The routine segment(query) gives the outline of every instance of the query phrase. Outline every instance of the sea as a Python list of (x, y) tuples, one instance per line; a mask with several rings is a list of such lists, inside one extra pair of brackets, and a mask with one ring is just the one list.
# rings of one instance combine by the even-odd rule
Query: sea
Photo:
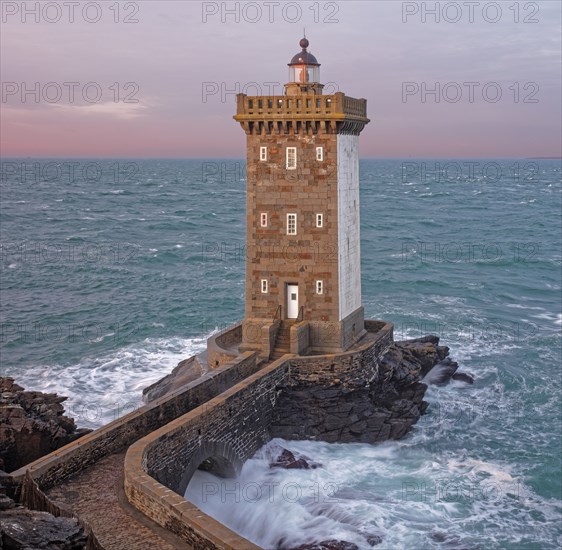
[[(238, 480), (220, 480), (201, 470), (189, 485), (187, 495), (205, 511), (263, 548), (280, 549), (332, 539), (351, 542), (360, 548), (403, 549), (557, 549), (562, 547), (562, 422), (561, 161), (545, 159), (361, 159), (361, 199), (362, 298), (367, 318), (393, 321), (397, 340), (436, 333), (463, 370), (475, 377), (474, 385), (457, 382), (427, 389), (428, 412), (404, 439), (375, 445), (273, 440), (246, 462)], [(3, 376), (12, 376), (25, 388), (69, 396), (64, 406), (80, 427), (99, 427), (141, 406), (141, 390), (171, 371), (181, 360), (203, 350), (208, 336), (244, 317), (245, 160), (239, 159), (78, 159), (3, 158), (1, 162), (1, 364)], [(322, 464), (314, 470), (269, 469), (269, 461), (281, 446)]]

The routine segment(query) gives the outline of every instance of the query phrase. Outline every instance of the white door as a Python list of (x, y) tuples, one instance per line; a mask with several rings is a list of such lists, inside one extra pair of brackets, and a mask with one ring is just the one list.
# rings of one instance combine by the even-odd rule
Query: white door
[(298, 304), (298, 284), (287, 284), (287, 318), (292, 319), (297, 318), (298, 314), (299, 305)]

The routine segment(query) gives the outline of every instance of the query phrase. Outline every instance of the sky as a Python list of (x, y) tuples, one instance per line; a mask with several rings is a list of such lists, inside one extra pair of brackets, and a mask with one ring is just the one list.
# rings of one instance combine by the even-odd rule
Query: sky
[(255, 95), (281, 94), (288, 77), (287, 62), (300, 50), (299, 43), (305, 28), (311, 51), (321, 64), (321, 80), (329, 91), (341, 91), (353, 97), (366, 99), (370, 122), (361, 135), (360, 155), (365, 158), (499, 158), (561, 157), (561, 3), (557, 0), (480, 2), (326, 1), (204, 2), (184, 0), (119, 2), (1, 1), (0, 74), (2, 83), (0, 145), (1, 157), (142, 157), (201, 158), (244, 157), (246, 136), (233, 118), (237, 91)]

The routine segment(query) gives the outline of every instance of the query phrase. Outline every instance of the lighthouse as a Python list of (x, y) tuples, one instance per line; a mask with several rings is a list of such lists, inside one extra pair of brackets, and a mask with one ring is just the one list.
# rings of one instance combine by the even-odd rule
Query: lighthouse
[(368, 122), (365, 99), (354, 99), (341, 92), (325, 95), (320, 80), (320, 62), (308, 51), (309, 41), (304, 37), (299, 43), (301, 50), (288, 62), (289, 78), (282, 96), (250, 96), (238, 93), (236, 119), (246, 134), (247, 143), (246, 256), (246, 293), (241, 350), (257, 350), (263, 357), (275, 359), (286, 353), (306, 355), (338, 353), (347, 350), (365, 335), (361, 287), (359, 176), (358, 137)]

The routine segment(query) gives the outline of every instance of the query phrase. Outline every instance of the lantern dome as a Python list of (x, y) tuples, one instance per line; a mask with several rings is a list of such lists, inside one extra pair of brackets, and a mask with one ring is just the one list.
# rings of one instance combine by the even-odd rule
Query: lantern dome
[(294, 55), (288, 65), (289, 67), (289, 82), (306, 83), (318, 83), (320, 79), (320, 73), (319, 69), (320, 65), (314, 55), (307, 51), (309, 44), (308, 39), (302, 38), (299, 43), (302, 49), (302, 51)]
[(302, 51), (294, 55), (289, 64), (289, 66), (303, 64), (317, 66), (319, 67), (320, 65), (314, 55), (307, 51), (307, 47), (309, 46), (309, 42), (307, 38), (303, 38), (299, 43), (302, 49)]

